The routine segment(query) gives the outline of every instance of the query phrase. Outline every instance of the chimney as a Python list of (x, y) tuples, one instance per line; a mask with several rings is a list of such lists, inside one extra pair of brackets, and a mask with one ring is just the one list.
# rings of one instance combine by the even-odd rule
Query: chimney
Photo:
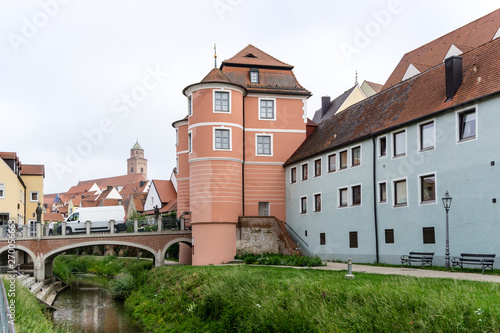
[(322, 99), (321, 114), (322, 118), (326, 113), (330, 106), (331, 102), (330, 96), (323, 96)]
[(445, 62), (446, 87), (446, 102), (451, 101), (454, 96), (462, 83), (463, 76), (462, 75), (462, 57), (456, 56), (452, 56), (444, 60)]

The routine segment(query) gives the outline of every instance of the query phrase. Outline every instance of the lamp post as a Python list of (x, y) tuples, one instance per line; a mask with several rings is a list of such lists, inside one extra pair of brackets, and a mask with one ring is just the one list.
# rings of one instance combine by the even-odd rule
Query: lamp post
[(447, 190), (445, 194), (442, 199), (444, 208), (445, 208), (446, 214), (446, 238), (445, 259), (445, 268), (448, 269), (450, 268), (450, 262), (449, 241), (449, 228), (448, 213), (451, 206), (452, 198), (449, 194)]

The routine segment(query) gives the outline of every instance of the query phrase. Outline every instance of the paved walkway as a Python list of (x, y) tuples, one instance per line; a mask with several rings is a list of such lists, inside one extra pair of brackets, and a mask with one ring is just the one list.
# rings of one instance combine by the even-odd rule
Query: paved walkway
[[(387, 267), (356, 264), (352, 264), (352, 274), (361, 273), (381, 274), (388, 275), (399, 275), (430, 278), (445, 278), (476, 281), (487, 282), (495, 282), (500, 283), (500, 276), (498, 275), (483, 274), (477, 273), (462, 273), (458, 271), (441, 271), (426, 269), (412, 268), (406, 267), (402, 268), (398, 267)], [(311, 267), (317, 269), (342, 271), (340, 270), (347, 270), (347, 263), (328, 262), (327, 266), (315, 267)]]

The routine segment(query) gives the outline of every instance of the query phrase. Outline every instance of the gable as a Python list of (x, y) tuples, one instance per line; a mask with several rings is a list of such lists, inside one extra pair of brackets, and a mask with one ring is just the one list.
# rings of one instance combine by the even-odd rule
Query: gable
[(443, 60), (443, 62), (448, 58), (452, 56), (458, 56), (463, 53), (458, 47), (453, 44), (452, 44), (449, 49)]
[(420, 73), (420, 72), (414, 65), (410, 63), (410, 64), (407, 69), (402, 79), (402, 81), (404, 81)]

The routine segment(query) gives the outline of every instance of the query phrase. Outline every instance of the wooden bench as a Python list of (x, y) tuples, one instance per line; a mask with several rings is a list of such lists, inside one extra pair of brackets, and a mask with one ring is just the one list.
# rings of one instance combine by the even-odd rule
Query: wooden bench
[(404, 264), (408, 264), (410, 267), (412, 262), (419, 262), (421, 267), (426, 266), (431, 266), (432, 268), (432, 264), (434, 252), (430, 253), (431, 252), (410, 252), (409, 255), (402, 255), (401, 258), (401, 266), (402, 268)]
[(455, 266), (460, 266), (463, 270), (463, 264), (472, 265), (481, 265), (482, 273), (484, 273), (485, 268), (490, 268), (493, 272), (493, 266), (494, 262), (495, 254), (481, 254), (461, 253), (460, 257), (452, 257), (452, 269), (453, 271)]

